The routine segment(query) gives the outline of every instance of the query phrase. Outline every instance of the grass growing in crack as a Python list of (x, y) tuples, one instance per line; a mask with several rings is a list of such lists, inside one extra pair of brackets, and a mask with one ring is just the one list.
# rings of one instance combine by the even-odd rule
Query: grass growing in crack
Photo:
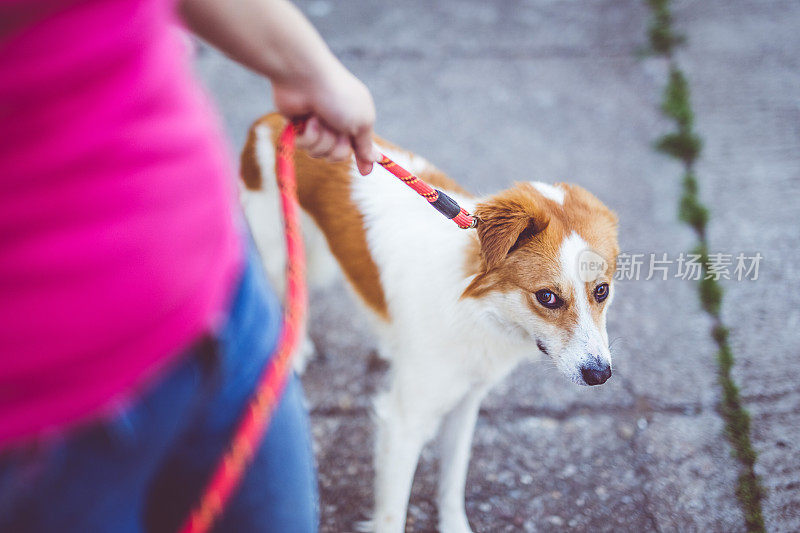
[(692, 130), (694, 118), (690, 102), (690, 94), (688, 84), (682, 72), (673, 65), (670, 70), (670, 78), (664, 92), (661, 108), (664, 114), (675, 121), (678, 127), (677, 132), (665, 134), (656, 143), (656, 148), (661, 151), (681, 160), (690, 168), (699, 155), (703, 144), (700, 139)]
[(690, 103), (690, 94), (688, 84), (685, 77), (681, 71), (673, 68), (670, 72), (670, 78), (665, 90), (661, 109), (664, 114), (674, 119), (681, 130), (691, 130), (693, 123), (693, 114)]
[(653, 13), (653, 15), (648, 30), (648, 35), (651, 47), (653, 52), (662, 55), (670, 56), (674, 48), (678, 46), (684, 42), (684, 37), (673, 32), (672, 25), (672, 17), (669, 8), (669, 0), (646, 0)]
[(668, 58), (670, 65), (670, 77), (664, 92), (661, 111), (675, 122), (677, 131), (665, 135), (656, 141), (655, 148), (681, 161), (684, 166), (683, 190), (679, 205), (679, 219), (692, 227), (697, 235), (698, 243), (695, 253), (701, 257), (702, 277), (698, 285), (699, 297), (703, 309), (712, 319), (714, 324), (711, 334), (717, 346), (718, 379), (722, 390), (722, 399), (719, 409), (725, 423), (725, 433), (741, 466), (736, 489), (736, 495), (744, 513), (747, 530), (753, 532), (765, 531), (761, 504), (763, 490), (755, 471), (756, 454), (750, 439), (750, 416), (742, 405), (739, 390), (731, 375), (735, 360), (728, 340), (729, 330), (723, 324), (720, 313), (723, 295), (723, 291), (717, 280), (710, 275), (706, 229), (709, 218), (709, 211), (699, 198), (697, 179), (693, 171), (694, 163), (702, 150), (702, 141), (693, 131), (694, 116), (692, 111), (689, 86), (685, 77), (675, 63), (673, 57), (674, 49), (686, 40), (673, 31), (669, 0), (646, 0), (652, 11), (648, 34), (651, 53)]
[(696, 160), (700, 152), (702, 143), (698, 137), (692, 133), (678, 132), (666, 134), (659, 139), (655, 145), (658, 150), (679, 159), (692, 163)]
[(718, 315), (720, 310), (723, 293), (719, 283), (712, 278), (704, 278), (699, 285), (700, 300), (704, 310), (708, 313), (714, 316)]
[(719, 345), (727, 344), (728, 341), (729, 329), (724, 326), (720, 324), (721, 325), (715, 325), (712, 331), (712, 335), (716, 343)]
[(699, 200), (697, 195), (690, 192), (685, 187), (680, 201), (679, 210), (679, 216), (680, 220), (690, 225), (699, 233), (705, 229), (709, 216), (709, 211)]

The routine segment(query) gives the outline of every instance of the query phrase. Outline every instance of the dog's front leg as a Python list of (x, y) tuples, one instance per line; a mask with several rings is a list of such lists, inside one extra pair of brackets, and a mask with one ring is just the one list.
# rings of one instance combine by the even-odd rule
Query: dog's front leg
[(441, 533), (467, 533), (471, 531), (464, 507), (465, 487), (471, 449), (472, 438), (481, 402), (486, 392), (482, 389), (469, 392), (446, 417), (442, 428), (439, 446), (440, 454), (440, 476), (438, 493), (439, 529)]
[(376, 533), (399, 533), (404, 532), (407, 507), (414, 475), (421, 451), (426, 442), (434, 435), (440, 421), (438, 417), (431, 414), (432, 409), (425, 409), (425, 404), (420, 402), (420, 397), (410, 398), (407, 390), (404, 394), (394, 386), (388, 393), (378, 399), (376, 403), (377, 426), (375, 464), (376, 475), (375, 482), (375, 512), (372, 525)]

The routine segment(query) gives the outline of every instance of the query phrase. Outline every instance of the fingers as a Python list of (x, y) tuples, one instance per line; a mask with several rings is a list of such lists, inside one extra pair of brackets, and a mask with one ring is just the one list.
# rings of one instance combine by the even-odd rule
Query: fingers
[(327, 158), (329, 154), (336, 144), (337, 140), (337, 134), (326, 128), (322, 128), (316, 141), (307, 148), (309, 155), (316, 158)]
[(337, 132), (323, 124), (317, 117), (312, 117), (306, 123), (303, 132), (296, 140), (296, 146), (306, 151), (312, 157), (326, 159), (330, 161), (344, 161), (349, 159), (354, 148), (356, 148), (356, 160), (359, 170), (363, 174), (368, 174), (372, 168), (372, 164), (379, 156), (378, 152), (372, 145), (371, 134), (367, 133), (351, 139), (348, 135)]
[(306, 121), (302, 134), (297, 137), (295, 143), (298, 149), (307, 150), (313, 146), (319, 141), (322, 130), (319, 120), (314, 116)]
[(358, 135), (353, 137), (353, 147), (357, 164), (359, 171), (362, 175), (368, 174), (372, 171), (373, 163), (378, 161), (380, 154), (373, 144), (372, 139), (372, 128), (362, 130)]
[(327, 158), (332, 161), (345, 161), (349, 159), (352, 152), (350, 142), (347, 136), (343, 135), (340, 135), (337, 140), (335, 145), (329, 153)]

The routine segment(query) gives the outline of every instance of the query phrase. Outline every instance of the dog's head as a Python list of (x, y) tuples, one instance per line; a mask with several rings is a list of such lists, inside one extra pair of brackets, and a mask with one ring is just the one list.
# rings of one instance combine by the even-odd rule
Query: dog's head
[(543, 351), (569, 379), (578, 384), (595, 385), (604, 383), (611, 376), (611, 360), (606, 329), (606, 312), (614, 296), (613, 279), (618, 251), (616, 215), (594, 196), (581, 187), (565, 184), (548, 185), (536, 182), (518, 184), (479, 203), (474, 211), (479, 220), (477, 228), (480, 249), (473, 258), (472, 273), (474, 277), (462, 297), (479, 299), (491, 320), (510, 335), (531, 344), (531, 349)]

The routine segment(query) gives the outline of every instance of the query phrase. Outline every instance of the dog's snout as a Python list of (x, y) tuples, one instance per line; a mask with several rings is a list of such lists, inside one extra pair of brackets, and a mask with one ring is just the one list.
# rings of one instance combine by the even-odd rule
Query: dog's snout
[(605, 383), (610, 377), (612, 373), (610, 365), (607, 363), (595, 359), (581, 366), (581, 374), (586, 384), (591, 386)]

